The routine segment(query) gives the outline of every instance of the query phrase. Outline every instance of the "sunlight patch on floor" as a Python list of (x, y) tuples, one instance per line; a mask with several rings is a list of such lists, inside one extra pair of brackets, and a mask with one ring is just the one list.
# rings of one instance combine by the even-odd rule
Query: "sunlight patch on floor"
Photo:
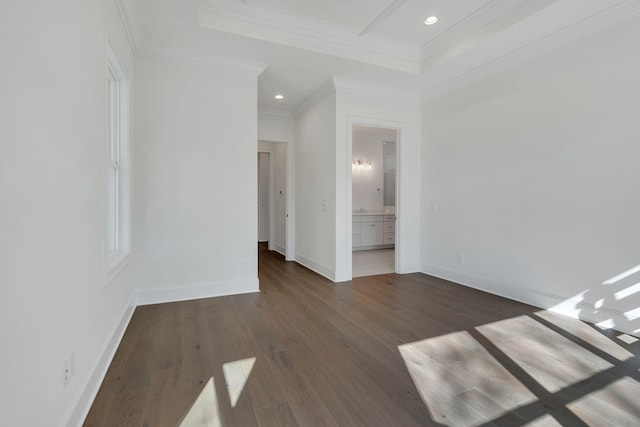
[(482, 334), (547, 390), (552, 393), (590, 377), (597, 373), (612, 367), (613, 365), (526, 315), (487, 324), (476, 328)]
[(223, 371), (229, 394), (232, 407), (235, 407), (247, 381), (255, 363), (256, 357), (249, 358), (226, 363), (223, 366)]
[(633, 354), (600, 333), (587, 324), (568, 317), (563, 315), (548, 311), (544, 310), (535, 313), (536, 316), (566, 331), (588, 343), (602, 351), (607, 353), (612, 356), (621, 361), (625, 361), (634, 356)]
[(212, 376), (207, 383), (183, 420), (180, 424), (180, 427), (221, 427), (222, 425), (219, 412), (218, 401), (215, 389), (214, 380)]
[(523, 427), (562, 427), (562, 425), (549, 414), (546, 414), (541, 417), (537, 418), (537, 419), (523, 425)]
[[(204, 387), (181, 423), (179, 427), (221, 427), (222, 423), (220, 413), (218, 400), (215, 388), (215, 382), (212, 376)], [(257, 358), (253, 357), (223, 364), (223, 372), (225, 379), (230, 401), (232, 407), (235, 407), (245, 386)]]
[(628, 377), (624, 377), (619, 380), (612, 383), (585, 396), (578, 400), (567, 405), (571, 411), (589, 425), (630, 426), (636, 426), (640, 425), (640, 407), (638, 407), (638, 398), (640, 395), (640, 384), (636, 381)]
[(466, 330), (403, 345), (398, 347), (413, 380), (423, 400), (429, 409), (434, 420), (448, 425), (465, 426), (479, 425), (494, 419), (518, 407), (535, 401), (536, 397), (505, 368), (479, 343)]

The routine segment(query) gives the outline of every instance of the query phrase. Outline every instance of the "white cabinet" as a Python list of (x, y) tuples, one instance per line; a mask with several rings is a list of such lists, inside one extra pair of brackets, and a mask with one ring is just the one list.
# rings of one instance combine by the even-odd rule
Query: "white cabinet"
[(383, 244), (386, 245), (391, 245), (395, 244), (395, 233), (384, 233), (383, 236)]
[(361, 228), (360, 217), (355, 217), (353, 218), (352, 227), (352, 248), (356, 248), (361, 246)]
[(386, 247), (393, 247), (395, 243), (395, 215), (354, 215), (352, 221), (352, 249), (357, 250), (374, 249)]
[(376, 222), (370, 221), (372, 222), (361, 222), (361, 233), (360, 238), (361, 246), (378, 246), (383, 244), (383, 221)]

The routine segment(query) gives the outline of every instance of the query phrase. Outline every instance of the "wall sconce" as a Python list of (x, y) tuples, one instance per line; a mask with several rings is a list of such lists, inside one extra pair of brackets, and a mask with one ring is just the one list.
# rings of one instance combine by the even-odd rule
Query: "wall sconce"
[(352, 163), (352, 168), (364, 169), (365, 167), (368, 169), (372, 169), (372, 164), (371, 160), (353, 160)]

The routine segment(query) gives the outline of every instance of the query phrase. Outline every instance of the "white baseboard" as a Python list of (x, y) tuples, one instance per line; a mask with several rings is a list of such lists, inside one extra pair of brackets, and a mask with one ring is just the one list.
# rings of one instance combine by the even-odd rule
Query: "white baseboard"
[(275, 243), (274, 250), (277, 252), (286, 257), (286, 248), (283, 246), (276, 244)]
[(103, 381), (109, 367), (122, 339), (131, 319), (135, 309), (135, 292), (131, 297), (130, 301), (113, 332), (106, 342), (101, 357), (96, 364), (84, 387), (80, 387), (70, 406), (70, 413), (63, 420), (62, 426), (72, 427), (73, 426), (82, 426)]
[(150, 288), (138, 290), (137, 295), (137, 306), (180, 301), (241, 294), (259, 292), (259, 283), (257, 278), (253, 280), (203, 283), (186, 284), (182, 286), (177, 286), (169, 288)]
[(295, 261), (311, 270), (332, 281), (335, 282), (335, 272), (331, 269), (327, 267), (310, 260), (307, 258), (297, 253), (296, 253), (295, 257)]
[(397, 271), (398, 274), (409, 274), (414, 273), (421, 272), (420, 265), (417, 263), (410, 263), (402, 265), (402, 264), (398, 266)]
[(124, 334), (128, 326), (136, 307), (142, 305), (230, 295), (259, 292), (259, 281), (255, 280), (196, 284), (171, 288), (145, 289), (134, 292), (114, 331), (105, 343), (101, 358), (96, 364), (84, 387), (81, 387), (69, 406), (69, 410), (60, 425), (68, 427), (82, 426), (85, 419), (97, 394)]
[(509, 286), (499, 282), (458, 272), (434, 265), (423, 264), (421, 271), (425, 274), (451, 281), (459, 284), (530, 305), (562, 314), (607, 328), (614, 329), (640, 338), (640, 330), (638, 326), (640, 319), (633, 316), (626, 315), (620, 311), (603, 306), (596, 309), (593, 304), (587, 303), (579, 296), (571, 296), (567, 297), (540, 291), (536, 289)]

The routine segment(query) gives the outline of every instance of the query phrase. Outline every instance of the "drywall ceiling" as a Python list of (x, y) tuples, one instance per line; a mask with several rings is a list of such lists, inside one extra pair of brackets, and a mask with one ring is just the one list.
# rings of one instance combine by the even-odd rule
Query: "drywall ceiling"
[[(526, 2), (522, 0), (460, 0), (453, 2), (446, 0), (352, 0), (347, 2), (331, 0), (204, 0), (198, 12), (199, 25), (205, 28), (227, 32), (308, 50), (360, 61), (413, 73), (419, 73), (422, 47), (467, 21), (469, 17), (482, 15), (483, 21), (500, 16)], [(423, 22), (429, 16), (438, 16), (438, 24), (427, 26)]]
[[(138, 54), (206, 62), (241, 62), (250, 67), (258, 63), (268, 66), (258, 80), (258, 103), (260, 108), (291, 111), (309, 97), (330, 77), (337, 76), (400, 91), (435, 96), (487, 74), (540, 54), (640, 11), (640, 2), (632, 0), (352, 0), (348, 2), (333, 0), (150, 0), (116, 0), (127, 25), (130, 38)], [(422, 21), (431, 14), (439, 17), (439, 23), (428, 27)], [(284, 93), (285, 99), (279, 102), (273, 98), (276, 93)]]

